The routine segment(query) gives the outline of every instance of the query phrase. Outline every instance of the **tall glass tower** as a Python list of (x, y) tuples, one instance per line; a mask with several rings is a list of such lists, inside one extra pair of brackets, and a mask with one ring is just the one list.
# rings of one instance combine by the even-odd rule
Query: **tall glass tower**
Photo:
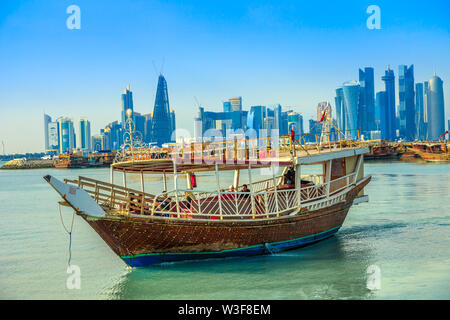
[(231, 105), (231, 111), (242, 111), (242, 97), (238, 96), (240, 97), (231, 97), (230, 96), (229, 101)]
[(420, 140), (425, 140), (426, 138), (426, 130), (425, 117), (424, 106), (425, 108), (424, 99), (424, 84), (422, 83), (416, 83), (415, 88), (415, 108), (416, 112), (415, 117), (416, 131), (416, 135), (415, 137)]
[(360, 86), (359, 82), (352, 80), (354, 81), (348, 81), (343, 84), (343, 89), (345, 104), (346, 112), (346, 130), (351, 130), (351, 138), (353, 139), (357, 138), (357, 133), (356, 129), (358, 129), (358, 111), (360, 92)]
[(59, 152), (62, 153), (70, 153), (75, 146), (75, 136), (73, 123), (72, 119), (68, 118), (64, 118), (62, 117), (57, 119), (59, 131), (59, 145), (60, 149)]
[(388, 67), (382, 79), (385, 83), (386, 100), (386, 104), (385, 111), (381, 113), (381, 120), (380, 118), (381, 126), (381, 138), (389, 141), (393, 141), (396, 139), (396, 135), (395, 120), (396, 116), (395, 109), (395, 78), (394, 71)]
[(79, 121), (79, 125), (78, 130), (79, 128), (78, 143), (78, 148), (82, 150), (90, 151), (91, 149), (91, 136), (90, 123), (87, 118), (80, 118)]
[(359, 69), (360, 94), (360, 98), (358, 112), (358, 118), (359, 128), (366, 132), (374, 129), (374, 108), (375, 104), (374, 97), (375, 92), (374, 85), (374, 69), (370, 67), (367, 67), (363, 70)]
[(167, 143), (171, 141), (171, 133), (172, 135), (170, 116), (169, 100), (168, 95), (167, 83), (163, 75), (159, 75), (154, 107), (152, 122), (152, 139), (158, 146), (162, 146), (162, 144)]
[(409, 68), (405, 65), (399, 65), (399, 128), (400, 137), (407, 140), (413, 140), (416, 134), (415, 123), (414, 86), (414, 67), (412, 64)]
[(126, 124), (126, 111), (127, 109), (131, 109), (133, 112), (133, 102), (132, 93), (130, 90), (130, 86), (128, 86), (124, 91), (124, 92), (121, 97), (122, 101), (122, 110), (121, 114), (122, 124), (122, 128), (124, 128)]
[(49, 150), (49, 131), (48, 126), (51, 121), (52, 121), (50, 116), (46, 114), (44, 114), (44, 129), (45, 147), (45, 151)]
[(427, 103), (428, 111), (428, 140), (438, 140), (441, 135), (445, 132), (444, 104), (443, 86), (443, 82), (440, 77), (435, 75), (429, 79), (428, 84), (428, 99)]
[(336, 111), (337, 125), (339, 129), (339, 130), (344, 131), (346, 130), (346, 124), (345, 120), (346, 116), (345, 109), (345, 103), (343, 89), (342, 87), (336, 89), (335, 105)]

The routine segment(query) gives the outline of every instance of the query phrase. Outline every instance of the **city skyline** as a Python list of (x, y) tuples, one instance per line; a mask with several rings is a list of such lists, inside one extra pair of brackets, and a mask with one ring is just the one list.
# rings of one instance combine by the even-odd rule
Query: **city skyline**
[[(188, 129), (193, 134), (193, 116), (197, 109), (194, 95), (207, 110), (222, 111), (224, 97), (242, 96), (242, 109), (263, 105), (297, 106), (294, 111), (302, 114), (305, 122), (314, 117), (317, 103), (328, 100), (334, 108), (335, 90), (345, 81), (358, 80), (358, 68), (370, 67), (374, 68), (375, 92), (384, 91), (384, 84), (381, 77), (389, 64), (396, 73), (395, 86), (398, 87), (398, 65), (414, 65), (414, 78), (416, 83), (427, 81), (435, 72), (444, 83), (444, 100), (450, 98), (449, 85), (450, 63), (446, 57), (450, 49), (449, 23), (444, 12), (448, 12), (449, 4), (431, 1), (424, 6), (419, 2), (397, 3), (379, 2), (382, 20), (380, 30), (369, 30), (366, 26), (368, 3), (332, 4), (319, 8), (311, 4), (298, 6), (294, 3), (277, 4), (268, 2), (241, 4), (234, 2), (223, 4), (194, 3), (186, 5), (156, 2), (153, 7), (140, 2), (126, 5), (79, 1), (83, 20), (80, 30), (68, 30), (65, 25), (67, 3), (46, 3), (39, 5), (28, 2), (6, 2), (1, 3), (0, 24), (0, 46), (6, 50), (0, 51), (0, 66), (4, 72), (0, 80), (0, 140), (6, 141), (6, 153), (36, 152), (44, 149), (42, 113), (77, 119), (86, 116), (91, 122), (91, 132), (96, 133), (108, 123), (118, 120), (120, 112), (120, 92), (130, 84), (133, 89), (134, 108), (143, 114), (152, 112), (158, 74), (153, 69), (153, 59), (158, 64), (165, 60), (163, 73), (170, 84), (170, 104), (177, 112), (177, 127)], [(234, 39), (240, 50), (224, 50), (224, 44)], [(130, 24), (126, 30), (112, 22), (120, 17)], [(135, 50), (118, 50), (118, 45), (128, 47), (133, 41)], [(445, 105), (445, 123), (450, 115), (448, 101)], [(396, 87), (395, 108), (399, 104), (398, 91)], [(176, 32), (180, 29), (184, 30), (181, 39)], [(42, 20), (44, 12), (48, 20)], [(238, 15), (229, 15), (237, 10)]]

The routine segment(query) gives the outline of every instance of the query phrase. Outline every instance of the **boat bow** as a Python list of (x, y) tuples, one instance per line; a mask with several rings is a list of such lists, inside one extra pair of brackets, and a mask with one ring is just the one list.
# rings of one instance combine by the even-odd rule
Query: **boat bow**
[(82, 213), (89, 216), (97, 217), (101, 217), (106, 215), (105, 211), (101, 208), (99, 204), (84, 190), (78, 186), (70, 185), (61, 181), (50, 175), (46, 175), (44, 178), (57, 192), (77, 213)]

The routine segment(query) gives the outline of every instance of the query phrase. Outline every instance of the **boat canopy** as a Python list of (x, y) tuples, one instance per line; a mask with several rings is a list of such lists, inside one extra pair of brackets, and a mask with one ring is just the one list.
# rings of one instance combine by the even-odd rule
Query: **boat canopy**
[(208, 161), (203, 161), (199, 163), (186, 159), (150, 159), (148, 160), (144, 160), (119, 162), (112, 165), (113, 171), (118, 171), (134, 173), (175, 173), (173, 172), (182, 173), (208, 171), (214, 171), (217, 163), (219, 171), (247, 169), (250, 167), (254, 169), (261, 168), (266, 168), (276, 164), (279, 166), (289, 166), (294, 163), (291, 161), (270, 161), (264, 160), (226, 161), (216, 161), (212, 160)]

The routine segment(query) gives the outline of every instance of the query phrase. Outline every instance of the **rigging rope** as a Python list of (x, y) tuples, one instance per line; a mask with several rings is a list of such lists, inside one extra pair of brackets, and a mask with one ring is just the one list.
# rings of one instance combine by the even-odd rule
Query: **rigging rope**
[(73, 211), (72, 220), (70, 228), (70, 231), (67, 229), (65, 225), (62, 216), (61, 209), (61, 205), (62, 204), (58, 203), (59, 213), (61, 221), (61, 223), (65, 231), (68, 233), (69, 237), (69, 251), (68, 266), (70, 266), (71, 258), (71, 244), (72, 240), (71, 238), (73, 227), (75, 214), (75, 210)]

